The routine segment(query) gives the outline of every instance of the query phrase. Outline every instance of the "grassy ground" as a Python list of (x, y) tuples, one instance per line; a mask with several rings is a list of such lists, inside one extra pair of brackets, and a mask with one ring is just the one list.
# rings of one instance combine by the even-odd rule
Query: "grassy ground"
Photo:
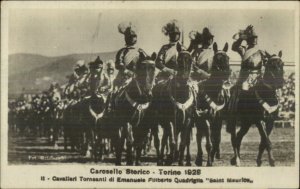
[[(59, 138), (59, 147), (55, 148), (49, 145), (46, 138), (22, 137), (13, 135), (9, 137), (9, 146), (8, 159), (10, 164), (77, 164), (81, 163), (96, 164), (89, 159), (85, 158), (76, 152), (65, 151), (63, 148), (63, 139)], [(293, 166), (295, 162), (295, 130), (292, 128), (274, 128), (273, 132), (270, 137), (273, 145), (273, 152), (276, 162), (276, 166)], [(242, 143), (241, 150), (241, 166), (256, 166), (256, 159), (260, 138), (258, 131), (254, 126), (245, 137)], [(233, 153), (230, 140), (230, 135), (226, 133), (225, 129), (222, 129), (221, 154), (221, 159), (214, 162), (214, 166), (230, 166), (230, 158), (232, 157)], [(153, 146), (150, 151), (142, 160), (143, 165), (156, 166), (156, 161), (155, 150)], [(194, 138), (191, 143), (192, 166), (195, 166), (194, 162), (196, 157), (197, 147), (195, 138), (196, 131), (194, 131)], [(98, 162), (99, 165), (114, 165), (114, 157), (106, 157), (103, 162)], [(265, 151), (263, 158), (263, 162), (262, 166), (269, 166), (268, 163), (267, 154)], [(205, 141), (203, 139), (203, 149), (205, 153)]]

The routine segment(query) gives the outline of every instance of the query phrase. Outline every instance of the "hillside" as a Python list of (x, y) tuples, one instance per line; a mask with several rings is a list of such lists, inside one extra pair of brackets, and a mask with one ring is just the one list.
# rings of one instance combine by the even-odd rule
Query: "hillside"
[(44, 90), (48, 88), (51, 82), (55, 81), (62, 85), (67, 81), (66, 76), (72, 73), (74, 64), (79, 60), (85, 60), (87, 63), (93, 60), (98, 56), (104, 61), (111, 59), (114, 60), (116, 52), (109, 52), (105, 53), (83, 54), (73, 54), (64, 56), (56, 57), (48, 57), (39, 55), (29, 54), (15, 54), (9, 56), (9, 83), (8, 87), (9, 91), (9, 94), (18, 94), (22, 92), (23, 88), (27, 91), (32, 91), (32, 92)]

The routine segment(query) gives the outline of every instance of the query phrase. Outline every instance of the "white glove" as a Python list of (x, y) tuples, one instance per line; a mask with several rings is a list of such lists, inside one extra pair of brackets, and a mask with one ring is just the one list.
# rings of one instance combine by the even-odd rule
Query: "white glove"
[(214, 111), (217, 111), (218, 107), (214, 102), (212, 102), (211, 101), (210, 106)]
[(165, 67), (161, 70), (164, 72), (170, 73), (172, 75), (176, 75), (177, 73), (178, 72), (174, 70), (166, 67)]
[(269, 103), (268, 105), (265, 101), (262, 105), (266, 111), (270, 114), (276, 111), (278, 107), (278, 105), (273, 106), (269, 106)]

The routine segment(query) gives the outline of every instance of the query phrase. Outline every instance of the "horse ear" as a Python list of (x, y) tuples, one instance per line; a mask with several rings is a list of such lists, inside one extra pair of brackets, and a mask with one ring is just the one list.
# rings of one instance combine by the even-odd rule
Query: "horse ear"
[(214, 42), (213, 47), (214, 52), (216, 53), (218, 50), (218, 46), (216, 42)]
[(271, 56), (266, 50), (265, 53), (267, 57), (268, 58), (272, 57)]
[(224, 47), (223, 50), (225, 52), (229, 51), (228, 50), (228, 43), (226, 42)]
[(280, 50), (278, 54), (278, 55), (281, 59), (282, 55), (282, 51)]
[(155, 61), (157, 57), (157, 55), (154, 51), (151, 56), (151, 60)]

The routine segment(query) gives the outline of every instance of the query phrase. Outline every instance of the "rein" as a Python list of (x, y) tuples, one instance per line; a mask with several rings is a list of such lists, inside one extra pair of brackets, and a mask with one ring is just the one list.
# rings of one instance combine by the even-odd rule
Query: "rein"
[[(214, 114), (219, 111), (223, 109), (224, 108), (226, 103), (224, 99), (224, 101), (223, 104), (219, 105), (218, 105), (212, 100), (211, 99), (206, 93), (205, 95), (205, 100), (214, 111)], [(219, 95), (223, 95), (221, 96), (225, 97), (225, 92), (230, 98), (230, 94), (229, 89), (231, 89), (223, 84), (222, 89), (219, 93)], [(196, 110), (197, 115), (200, 116), (202, 115), (200, 114), (205, 114), (209, 111), (206, 109), (205, 110), (201, 111), (203, 110)]]
[[(96, 124), (98, 120), (103, 117), (105, 112), (105, 107), (104, 109), (101, 113), (97, 114), (92, 108), (90, 103), (89, 106), (89, 111), (91, 115), (95, 118), (95, 122)], [(98, 98), (102, 98), (104, 101), (104, 102), (106, 101), (106, 97), (102, 96), (104, 95), (98, 94), (97, 95)]]
[(105, 110), (104, 110), (99, 114), (96, 113), (91, 107), (91, 105), (89, 105), (89, 111), (91, 114), (95, 119), (95, 123), (97, 123), (98, 120), (103, 117)]
[(131, 119), (133, 119), (136, 114), (138, 114), (138, 120), (136, 124), (137, 126), (140, 123), (142, 111), (146, 110), (149, 107), (150, 103), (151, 102), (143, 103), (145, 104), (140, 104), (134, 100), (130, 97), (127, 91), (125, 91), (125, 95), (126, 99), (133, 108), (135, 109), (134, 114), (133, 114)]
[(171, 93), (170, 86), (169, 88), (169, 96), (173, 105), (178, 108), (178, 109), (182, 111), (183, 117), (183, 121), (181, 122), (185, 123), (186, 112), (186, 108), (187, 109), (193, 104), (194, 100), (194, 95), (192, 93), (190, 87), (189, 90), (189, 96), (188, 100), (184, 103), (180, 103), (175, 100)]

